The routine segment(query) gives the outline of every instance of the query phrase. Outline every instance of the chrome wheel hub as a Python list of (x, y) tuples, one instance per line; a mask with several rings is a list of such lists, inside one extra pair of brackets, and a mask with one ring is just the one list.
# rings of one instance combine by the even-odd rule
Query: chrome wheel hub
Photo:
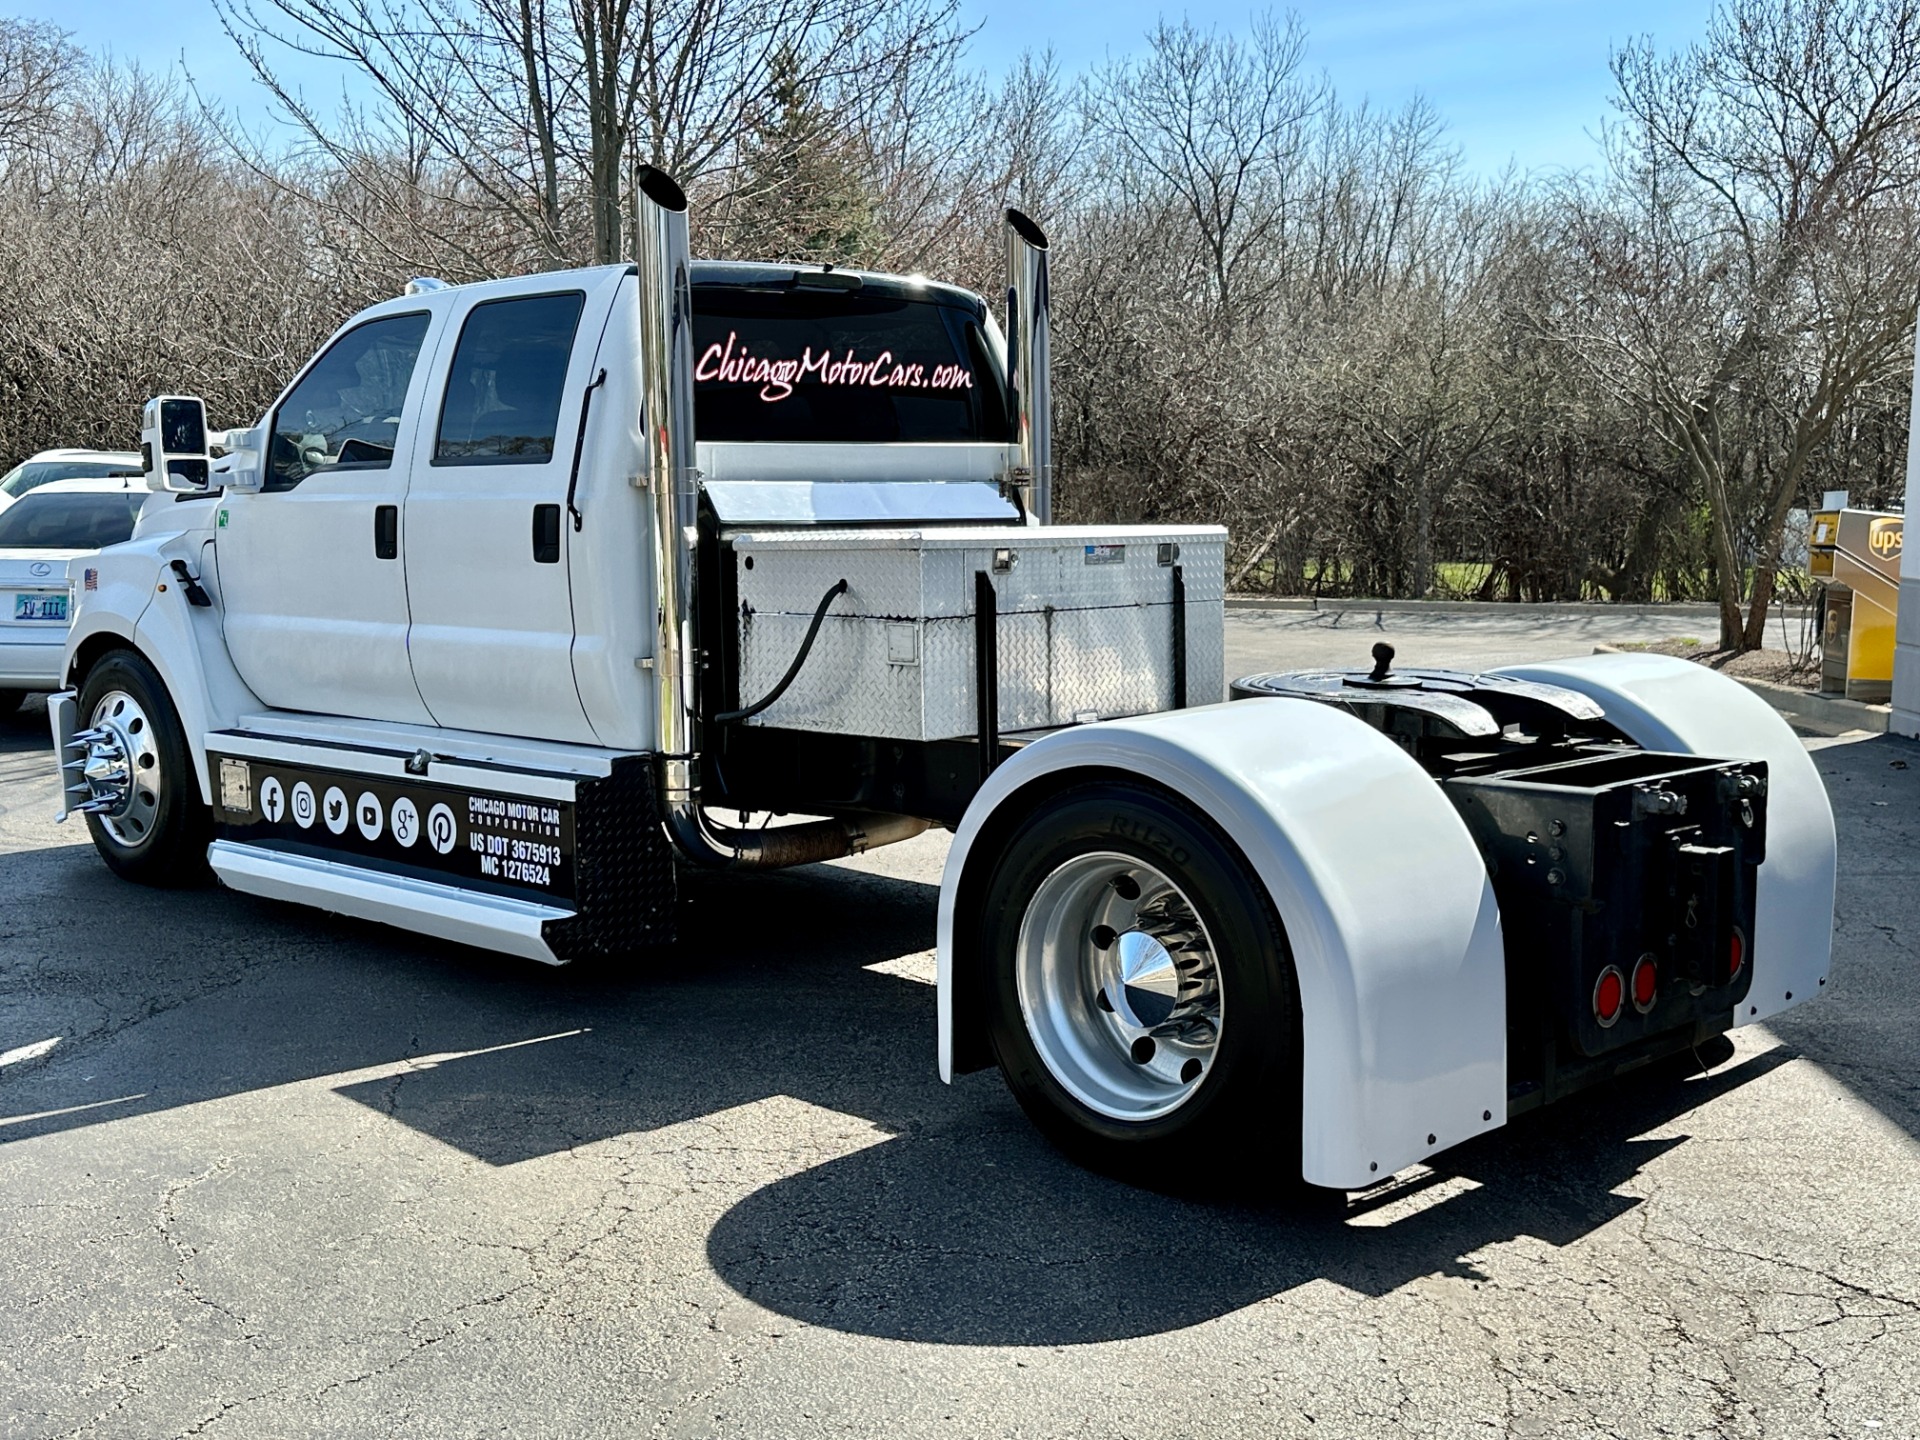
[(1028, 1034), (1052, 1076), (1080, 1102), (1108, 1118), (1138, 1122), (1165, 1116), (1189, 1100), (1214, 1064), (1225, 1006), (1213, 944), (1190, 901), (1169, 877), (1143, 860), (1113, 852), (1094, 852), (1068, 861), (1042, 880), (1025, 912), (1016, 944), (1016, 987)]
[(69, 748), (76, 752), (65, 764), (70, 772), (77, 771), (86, 786), (87, 798), (74, 809), (97, 819), (112, 839), (124, 846), (137, 845), (150, 834), (158, 818), (163, 781), (153, 724), (138, 701), (125, 691), (112, 691), (102, 697), (93, 710), (88, 728), (75, 735)]

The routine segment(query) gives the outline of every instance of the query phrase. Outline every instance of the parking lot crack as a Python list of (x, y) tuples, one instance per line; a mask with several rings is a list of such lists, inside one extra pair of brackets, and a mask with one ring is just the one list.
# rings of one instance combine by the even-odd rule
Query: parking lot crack
[(231, 1169), (233, 1158), (223, 1156), (195, 1175), (167, 1187), (154, 1214), (153, 1227), (174, 1256), (173, 1284), (176, 1288), (197, 1304), (220, 1315), (242, 1333), (240, 1338), (252, 1344), (257, 1338), (257, 1333), (245, 1316), (218, 1301), (194, 1282), (188, 1271), (200, 1254), (199, 1248), (182, 1239), (178, 1233), (181, 1200), (192, 1190)]
[(1665, 1241), (1720, 1255), (1741, 1258), (1811, 1276), (1839, 1290), (1894, 1307), (1901, 1312), (1920, 1314), (1920, 1300), (1882, 1291), (1846, 1278), (1818, 1266), (1775, 1255), (1767, 1255), (1733, 1246), (1719, 1244), (1703, 1237), (1668, 1234), (1659, 1238)]

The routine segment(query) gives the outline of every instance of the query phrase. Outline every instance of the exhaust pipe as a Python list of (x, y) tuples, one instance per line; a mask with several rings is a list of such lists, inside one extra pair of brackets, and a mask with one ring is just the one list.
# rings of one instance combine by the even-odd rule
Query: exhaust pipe
[(663, 797), (669, 805), (695, 794), (697, 749), (692, 633), (695, 529), (697, 525), (698, 482), (692, 397), (692, 321), (687, 200), (679, 185), (663, 171), (643, 166), (637, 175), (639, 232), (637, 237), (639, 316), (637, 355), (648, 471), (654, 507), (654, 562), (658, 603), (654, 672), (656, 681), (656, 737), (664, 768)]
[(637, 350), (648, 473), (654, 508), (654, 567), (658, 605), (654, 661), (656, 731), (662, 813), (670, 839), (686, 859), (705, 868), (774, 868), (830, 860), (910, 838), (929, 828), (927, 821), (901, 816), (862, 816), (760, 830), (737, 830), (711, 825), (701, 804), (695, 589), (699, 486), (694, 418), (691, 268), (686, 194), (664, 171), (643, 165), (636, 176), (639, 319)]
[(1040, 227), (1020, 210), (1009, 208), (1005, 213), (1007, 239), (1009, 343), (1009, 398), (1019, 454), (1014, 479), (1028, 497), (1028, 510), (1044, 525), (1052, 522), (1051, 490), (1052, 486), (1048, 240)]

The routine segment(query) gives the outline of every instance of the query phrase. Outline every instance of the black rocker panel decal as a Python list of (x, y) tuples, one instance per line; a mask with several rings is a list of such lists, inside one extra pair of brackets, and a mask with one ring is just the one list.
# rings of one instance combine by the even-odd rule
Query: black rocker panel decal
[(422, 780), (373, 777), (279, 761), (209, 754), (215, 783), (216, 819), (222, 838), (345, 860), (492, 892), (570, 903), (574, 900), (574, 808), (572, 802), (493, 793)]

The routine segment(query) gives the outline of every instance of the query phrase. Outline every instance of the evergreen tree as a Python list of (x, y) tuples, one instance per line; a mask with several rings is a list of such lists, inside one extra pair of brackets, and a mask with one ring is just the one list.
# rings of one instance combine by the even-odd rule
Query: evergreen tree
[(846, 264), (871, 263), (885, 241), (876, 206), (861, 173), (854, 143), (836, 127), (828, 110), (802, 77), (800, 64), (790, 51), (774, 60), (765, 113), (744, 142), (731, 249), (746, 257), (804, 262)]

